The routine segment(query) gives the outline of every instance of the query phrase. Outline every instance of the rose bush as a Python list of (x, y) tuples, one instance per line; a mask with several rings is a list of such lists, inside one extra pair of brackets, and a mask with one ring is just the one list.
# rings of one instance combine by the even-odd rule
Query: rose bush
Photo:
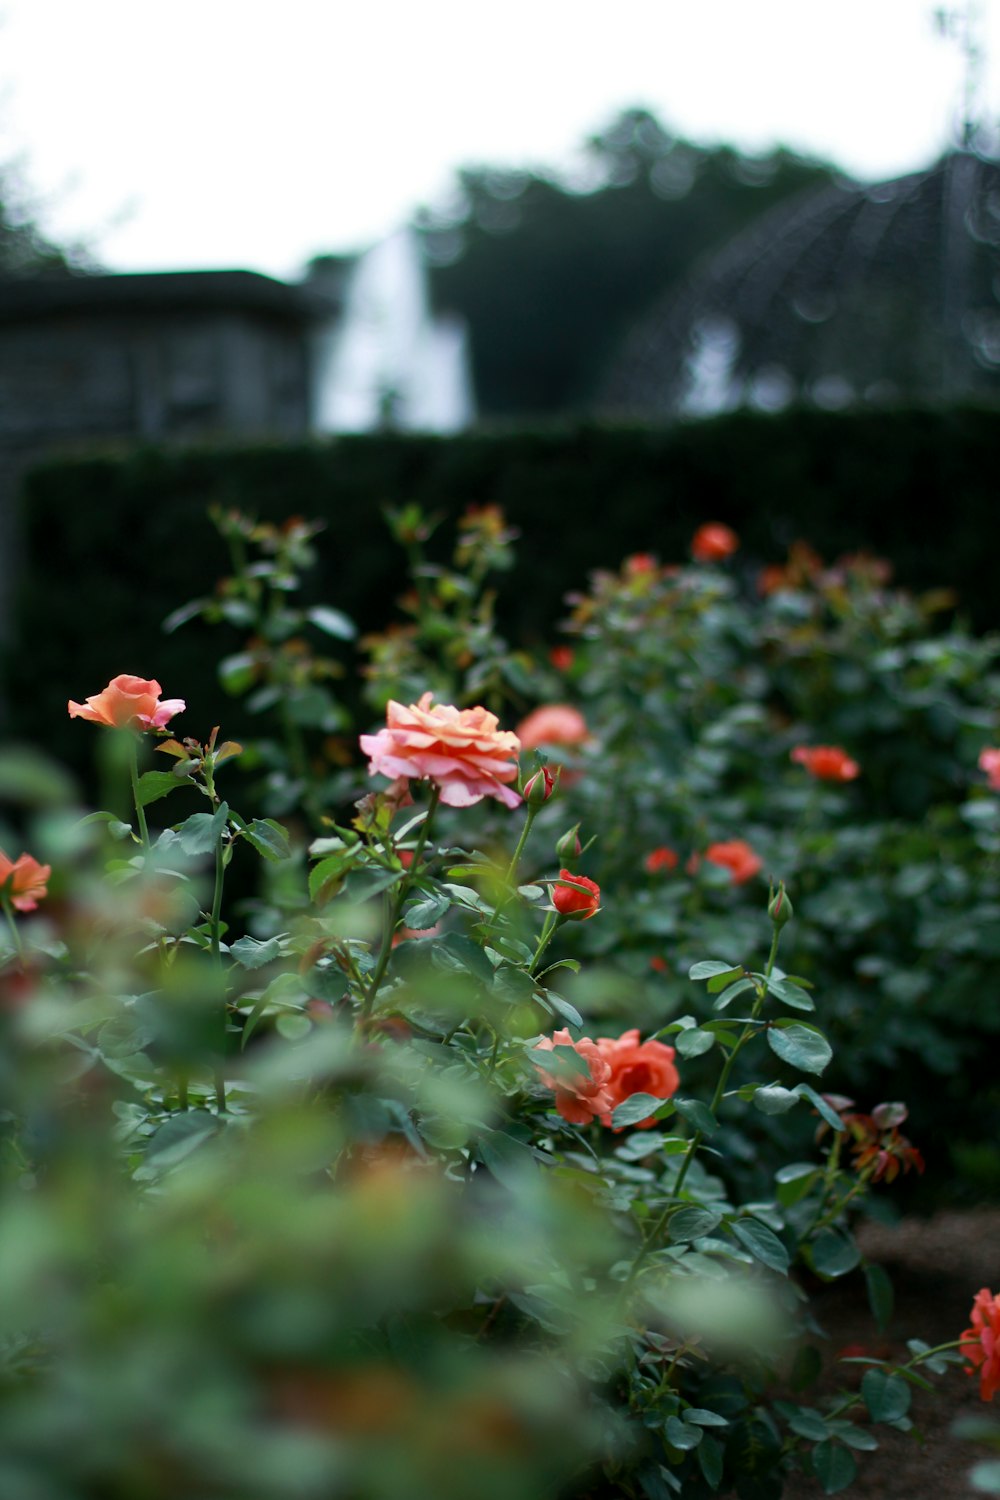
[[(319, 659), (281, 651), (281, 629), (247, 652), (281, 727), (254, 745), (168, 734), (155, 682), (146, 708), (81, 714), (113, 729), (133, 807), (84, 815), (58, 774), (31, 782), (20, 813), (24, 841), (43, 858), (23, 893), (51, 887), (44, 909), (9, 908), (10, 937), (0, 949), (5, 1233), (0, 1242), (0, 1326), (8, 1399), (0, 1408), (0, 1492), (161, 1500), (205, 1492), (223, 1500), (465, 1499), (774, 1497), (797, 1468), (837, 1493), (883, 1423), (907, 1428), (910, 1385), (961, 1361), (993, 1369), (989, 1293), (979, 1293), (971, 1327), (946, 1348), (912, 1347), (903, 1363), (875, 1359), (839, 1392), (808, 1289), (853, 1273), (864, 1276), (878, 1327), (892, 1318), (891, 1282), (854, 1239), (855, 1217), (921, 1169), (924, 1140), (900, 1103), (830, 1095), (841, 953), (822, 918), (842, 867), (820, 860), (830, 799), (860, 796), (879, 754), (836, 721), (768, 728), (724, 569), (665, 570), (644, 554), (575, 608), (587, 631), (569, 670), (590, 684), (577, 783), (545, 776), (544, 744), (523, 751), (500, 708), (505, 694), (548, 696), (547, 670), (503, 643), (477, 590), (511, 543), (497, 512), (477, 512), (460, 531), (455, 577), (423, 568), (419, 512), (394, 518), (421, 582), (406, 635), (372, 642), (368, 689), (387, 717), (318, 764), (308, 694)], [(789, 750), (813, 740), (856, 747), (862, 774), (842, 784), (803, 774)], [(284, 533), (259, 532), (276, 569), (311, 535), (303, 522)], [(660, 606), (685, 643), (652, 670)], [(245, 564), (236, 601), (249, 607), (256, 571)], [(228, 531), (245, 542), (260, 529), (230, 515)], [(286, 573), (273, 591), (294, 618)], [(246, 800), (255, 785), (268, 800), (257, 817)]]

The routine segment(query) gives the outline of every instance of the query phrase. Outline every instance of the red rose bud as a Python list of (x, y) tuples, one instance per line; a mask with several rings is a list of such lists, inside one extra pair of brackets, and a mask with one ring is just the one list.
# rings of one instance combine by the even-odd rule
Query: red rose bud
[(552, 888), (552, 902), (557, 912), (565, 918), (576, 920), (586, 920), (596, 914), (600, 905), (600, 888), (596, 883), (583, 876), (576, 875), (568, 869), (561, 869), (559, 880)]
[(559, 838), (555, 846), (555, 851), (561, 866), (570, 866), (582, 853), (579, 835), (579, 823)]
[(521, 788), (521, 793), (524, 801), (530, 808), (538, 808), (552, 796), (556, 788), (559, 777), (559, 767), (554, 774), (547, 766), (543, 766), (524, 782)]
[(781, 928), (794, 917), (794, 909), (785, 889), (783, 882), (779, 882), (777, 892), (772, 891), (767, 908), (768, 914), (775, 927)]

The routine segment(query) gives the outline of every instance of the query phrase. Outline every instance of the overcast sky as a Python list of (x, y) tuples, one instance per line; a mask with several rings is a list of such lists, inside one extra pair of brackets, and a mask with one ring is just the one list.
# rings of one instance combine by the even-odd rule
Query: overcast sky
[[(0, 161), (13, 162), (53, 236), (88, 238), (101, 261), (116, 270), (242, 267), (295, 276), (312, 253), (360, 248), (405, 222), (417, 205), (442, 198), (454, 168), (462, 163), (557, 164), (623, 106), (645, 104), (674, 130), (700, 142), (730, 141), (755, 151), (779, 142), (831, 159), (869, 179), (891, 176), (928, 164), (946, 147), (960, 108), (962, 65), (958, 47), (936, 35), (931, 0), (620, 0), (600, 5), (578, 0), (239, 0), (0, 0)], [(981, 13), (988, 62), (981, 90), (984, 110), (1000, 111), (1000, 0), (971, 0)]]

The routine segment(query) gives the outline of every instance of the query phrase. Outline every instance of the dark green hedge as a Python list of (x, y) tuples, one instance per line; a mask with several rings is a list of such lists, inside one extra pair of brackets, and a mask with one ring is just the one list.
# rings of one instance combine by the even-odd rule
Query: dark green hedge
[(365, 435), (306, 445), (174, 450), (147, 449), (45, 465), (28, 476), (23, 499), (27, 561), (19, 579), (14, 647), (4, 668), (8, 729), (79, 762), (81, 733), (65, 719), (65, 699), (94, 693), (119, 670), (160, 678), (166, 694), (188, 697), (187, 728), (200, 736), (221, 716), (229, 733), (239, 733), (235, 704), (223, 704), (213, 678), (214, 658), (237, 645), (236, 636), (193, 624), (164, 639), (160, 622), (175, 606), (209, 589), (226, 566), (225, 553), (203, 513), (212, 500), (274, 519), (294, 514), (326, 520), (316, 592), (370, 628), (385, 624), (402, 581), (400, 559), (381, 518), (384, 505), (415, 501), (432, 513), (456, 513), (469, 503), (500, 502), (522, 533), (519, 570), (506, 592), (507, 624), (517, 639), (550, 639), (566, 591), (580, 586), (589, 571), (640, 549), (680, 560), (697, 523), (722, 519), (740, 532), (744, 566), (781, 559), (789, 541), (804, 536), (827, 557), (866, 546), (893, 559), (899, 581), (918, 590), (943, 585), (958, 589), (963, 613), (979, 628), (1000, 626), (995, 554), (1000, 536), (996, 492), (1000, 416), (993, 410), (967, 409), (844, 414), (797, 410), (777, 416), (737, 413), (668, 430), (592, 427), (540, 432), (476, 433), (450, 438)]

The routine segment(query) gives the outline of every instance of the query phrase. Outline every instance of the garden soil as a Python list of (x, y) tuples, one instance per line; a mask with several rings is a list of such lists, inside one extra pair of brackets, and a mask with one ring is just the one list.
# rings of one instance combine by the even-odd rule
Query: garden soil
[[(847, 1284), (832, 1284), (817, 1295), (815, 1313), (836, 1349), (862, 1343), (878, 1356), (906, 1361), (906, 1339), (918, 1337), (933, 1345), (957, 1338), (968, 1325), (973, 1295), (984, 1286), (1000, 1290), (1000, 1208), (983, 1208), (965, 1212), (943, 1211), (928, 1219), (906, 1219), (892, 1228), (869, 1223), (858, 1235), (866, 1256), (889, 1270), (896, 1293), (896, 1309), (885, 1338), (875, 1336), (860, 1275), (848, 1278)], [(980, 1401), (978, 1382), (953, 1365), (944, 1377), (933, 1377), (934, 1395), (915, 1390), (911, 1415), (916, 1431), (906, 1434), (878, 1427), (879, 1451), (859, 1454), (859, 1477), (840, 1494), (847, 1500), (970, 1500), (977, 1495), (967, 1477), (976, 1462), (996, 1455), (954, 1434), (954, 1423), (966, 1416), (1000, 1415)], [(823, 1493), (817, 1482), (798, 1477), (788, 1483), (782, 1500), (814, 1500)], [(859, 1380), (864, 1366), (855, 1366)]]

